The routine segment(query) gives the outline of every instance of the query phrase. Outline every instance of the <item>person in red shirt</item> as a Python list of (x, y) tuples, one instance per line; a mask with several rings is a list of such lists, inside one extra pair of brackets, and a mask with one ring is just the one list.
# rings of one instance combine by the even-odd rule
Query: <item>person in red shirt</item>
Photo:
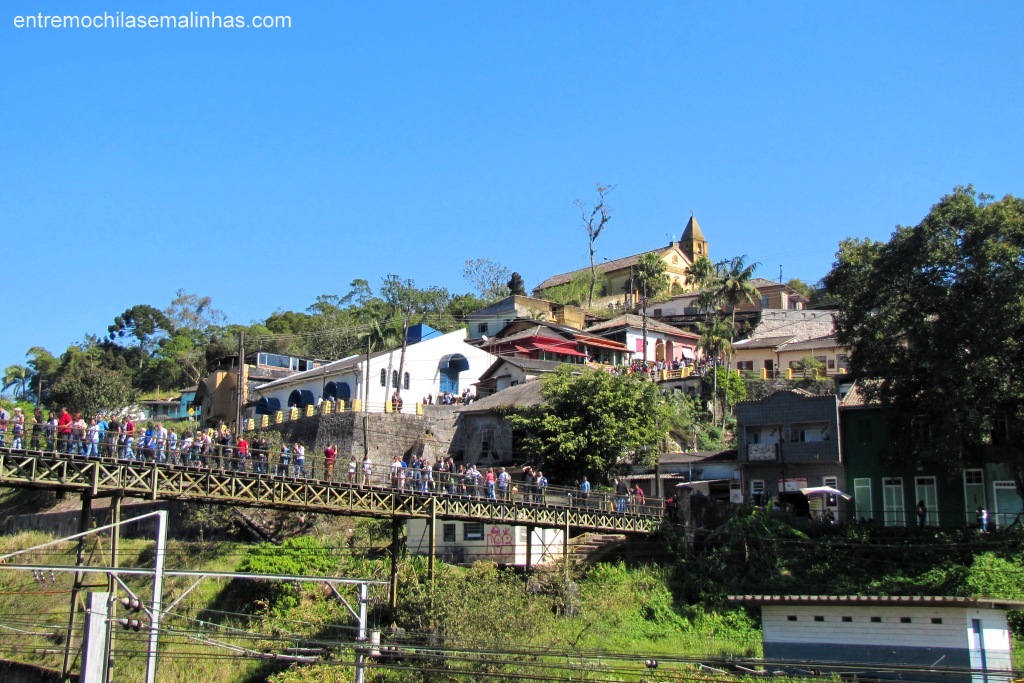
[(71, 441), (72, 425), (73, 419), (66, 407), (62, 407), (58, 422), (58, 430), (59, 450), (64, 453), (70, 453)]
[(325, 480), (332, 481), (333, 472), (337, 453), (337, 447), (332, 444), (326, 447), (324, 451), (325, 475)]
[(235, 444), (237, 452), (237, 456), (238, 460), (237, 465), (238, 471), (243, 472), (247, 472), (247, 465), (249, 454), (249, 445), (243, 434), (239, 434), (236, 438)]

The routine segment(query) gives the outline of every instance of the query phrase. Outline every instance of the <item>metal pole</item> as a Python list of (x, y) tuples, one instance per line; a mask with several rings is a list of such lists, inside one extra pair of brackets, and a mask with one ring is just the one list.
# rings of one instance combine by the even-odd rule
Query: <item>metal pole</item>
[(436, 511), (436, 498), (432, 497), (430, 503), (430, 525), (428, 533), (429, 544), (428, 567), (428, 576), (432, 589), (434, 580), (434, 573), (436, 549)]
[[(122, 498), (121, 494), (115, 494), (111, 501), (111, 517), (109, 521), (113, 526), (111, 530), (111, 566), (116, 568), (120, 565), (118, 560)], [(108, 582), (108, 591), (111, 597), (109, 611), (110, 620), (113, 621), (116, 615), (117, 583), (114, 575), (110, 575)], [(104, 668), (104, 681), (111, 682), (112, 669), (108, 656)], [(108, 654), (112, 651), (113, 637), (113, 629), (108, 628), (106, 632)]]
[(355, 683), (364, 683), (365, 677), (364, 667), (365, 657), (364, 650), (367, 640), (367, 616), (368, 594), (368, 584), (364, 582), (359, 584), (358, 634), (356, 652), (356, 666)]
[(242, 408), (244, 400), (243, 396), (244, 390), (244, 331), (241, 331), (239, 336), (238, 359), (236, 400), (236, 417), (234, 433), (241, 433), (242, 429)]
[(149, 640), (146, 679), (146, 683), (156, 683), (157, 650), (160, 620), (160, 612), (162, 608), (162, 589), (166, 551), (167, 525), (168, 512), (160, 509), (157, 513), (158, 521), (158, 529), (155, 553), (155, 568), (153, 582), (152, 613)]
[(398, 518), (392, 518), (392, 530), (391, 553), (389, 599), (389, 604), (392, 611), (397, 609), (398, 569), (398, 559), (400, 539), (400, 523)]
[[(71, 594), (71, 603), (65, 649), (62, 667), (62, 677), (66, 679), (71, 675), (71, 650), (78, 604), (79, 593), (82, 588), (83, 574), (76, 571)], [(91, 505), (92, 501), (91, 494), (87, 492), (82, 495), (82, 505), (79, 523), (79, 533), (84, 534), (88, 530), (91, 520)], [(85, 536), (79, 536), (76, 557), (76, 567), (84, 562)]]
[(371, 338), (367, 334), (367, 342), (366, 359), (364, 373), (364, 392), (362, 410), (365, 412), (369, 410), (370, 371)]

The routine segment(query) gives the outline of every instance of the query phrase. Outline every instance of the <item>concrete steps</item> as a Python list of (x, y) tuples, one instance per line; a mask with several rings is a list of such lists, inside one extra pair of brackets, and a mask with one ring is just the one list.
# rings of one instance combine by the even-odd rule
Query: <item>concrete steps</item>
[(610, 553), (620, 548), (626, 541), (626, 536), (622, 534), (612, 534), (592, 533), (588, 532), (570, 539), (569, 548), (571, 554), (581, 561), (596, 562)]

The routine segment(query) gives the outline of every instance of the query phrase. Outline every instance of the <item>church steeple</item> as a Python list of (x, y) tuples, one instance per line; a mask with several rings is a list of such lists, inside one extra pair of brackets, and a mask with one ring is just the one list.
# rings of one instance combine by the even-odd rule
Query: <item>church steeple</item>
[(680, 240), (680, 247), (689, 259), (691, 263), (698, 258), (709, 255), (708, 244), (695, 217), (691, 210), (691, 215)]

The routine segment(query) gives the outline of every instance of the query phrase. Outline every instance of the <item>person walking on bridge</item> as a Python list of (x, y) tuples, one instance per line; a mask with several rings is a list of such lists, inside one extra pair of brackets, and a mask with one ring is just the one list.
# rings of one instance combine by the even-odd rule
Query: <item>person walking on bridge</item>
[(337, 452), (337, 448), (333, 444), (329, 444), (324, 451), (324, 479), (328, 481), (332, 481)]

